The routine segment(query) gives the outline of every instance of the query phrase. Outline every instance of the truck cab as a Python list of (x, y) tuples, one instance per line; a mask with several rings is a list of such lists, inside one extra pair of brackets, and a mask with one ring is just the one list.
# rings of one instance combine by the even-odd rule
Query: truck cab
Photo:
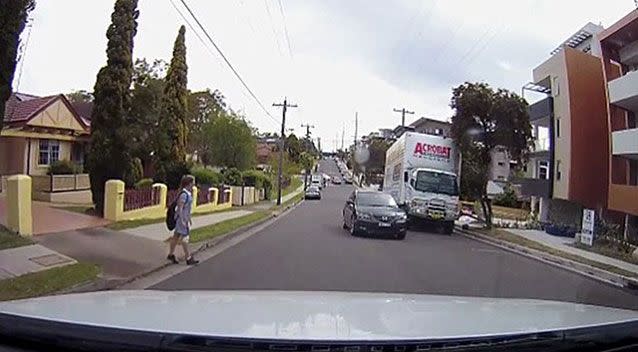
[(409, 216), (429, 220), (441, 221), (445, 222), (446, 231), (452, 231), (459, 212), (459, 192), (457, 175), (451, 172), (425, 168), (417, 168), (405, 172), (407, 184), (405, 188), (406, 196), (405, 208)]

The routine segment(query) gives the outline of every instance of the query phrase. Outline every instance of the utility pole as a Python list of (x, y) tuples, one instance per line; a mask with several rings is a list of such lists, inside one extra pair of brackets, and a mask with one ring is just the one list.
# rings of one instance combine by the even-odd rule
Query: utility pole
[(354, 142), (354, 147), (356, 150), (357, 145), (357, 141), (358, 125), (358, 112), (355, 112), (355, 125)]
[(284, 151), (285, 143), (284, 145), (285, 137), (285, 123), (287, 108), (291, 107), (295, 108), (299, 107), (295, 104), (288, 104), (286, 97), (282, 104), (275, 103), (271, 104), (276, 107), (282, 107), (282, 122), (281, 126), (280, 147), (280, 156), (278, 166), (278, 191), (277, 205), (281, 205), (282, 195), (282, 175), (283, 163)]
[(405, 114), (414, 114), (414, 112), (413, 111), (409, 111), (404, 108), (400, 109), (398, 109), (394, 108), (393, 111), (396, 112), (400, 112), (402, 116), (402, 121), (401, 126), (404, 127), (405, 127)]
[[(305, 126), (306, 130), (306, 143), (309, 143), (310, 146), (312, 143), (310, 135), (311, 134), (310, 129), (315, 127), (314, 125), (306, 124), (301, 124), (301, 127), (304, 128)], [(304, 178), (304, 191), (307, 187), (307, 181), (308, 175), (310, 171), (309, 169), (305, 169)]]
[(345, 123), (344, 123), (342, 128), (341, 141), (341, 149), (343, 152), (344, 148), (344, 143), (345, 127)]

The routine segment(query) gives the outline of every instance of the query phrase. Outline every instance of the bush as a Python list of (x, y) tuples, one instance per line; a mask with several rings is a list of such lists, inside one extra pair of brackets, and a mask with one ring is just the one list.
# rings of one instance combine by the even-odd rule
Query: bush
[(242, 173), (236, 168), (231, 168), (224, 170), (223, 175), (225, 185), (226, 184), (228, 184), (234, 186), (242, 186)]
[(49, 167), (48, 175), (64, 175), (82, 173), (82, 166), (75, 163), (69, 160), (59, 160), (52, 163)]
[(519, 206), (518, 202), (518, 198), (514, 190), (508, 183), (504, 188), (503, 193), (497, 195), (493, 202), (494, 205), (508, 207), (512, 208), (516, 208)]
[(141, 159), (137, 158), (133, 158), (131, 161), (131, 164), (129, 168), (129, 172), (124, 176), (124, 181), (127, 187), (135, 187), (136, 183), (142, 179), (143, 175), (143, 167)]
[(151, 188), (154, 182), (152, 178), (144, 178), (135, 183), (134, 188), (137, 189), (142, 189)]
[(185, 162), (177, 162), (172, 164), (166, 168), (166, 179), (165, 181), (168, 188), (172, 190), (178, 189), (182, 177), (190, 173), (190, 166)]
[(258, 189), (264, 189), (267, 197), (269, 197), (271, 191), (273, 187), (273, 182), (270, 175), (258, 170), (250, 170), (243, 173), (243, 182), (245, 186), (250, 186), (254, 187)]
[(204, 185), (209, 186), (217, 186), (221, 184), (224, 180), (223, 175), (219, 173), (209, 169), (202, 167), (195, 167), (191, 169), (191, 174), (196, 178), (196, 184), (200, 186)]

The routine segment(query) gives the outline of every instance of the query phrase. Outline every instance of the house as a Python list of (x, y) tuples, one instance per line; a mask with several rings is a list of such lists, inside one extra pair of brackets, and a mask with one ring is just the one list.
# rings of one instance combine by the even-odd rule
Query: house
[[(46, 176), (52, 163), (58, 160), (69, 160), (80, 165), (84, 164), (86, 147), (89, 141), (90, 131), (90, 120), (85, 116), (81, 116), (63, 94), (42, 97), (20, 93), (14, 93), (7, 102), (4, 113), (4, 125), (0, 135), (0, 175), (5, 180), (9, 175), (18, 174), (25, 174), (33, 177), (34, 199), (51, 200), (58, 198), (62, 202), (65, 197), (53, 197), (49, 194), (46, 198), (38, 192), (65, 192), (82, 190), (86, 191), (89, 187), (88, 174), (81, 175), (73, 176), (55, 178)], [(86, 199), (86, 192), (83, 192), (83, 199), (90, 202), (90, 197)]]

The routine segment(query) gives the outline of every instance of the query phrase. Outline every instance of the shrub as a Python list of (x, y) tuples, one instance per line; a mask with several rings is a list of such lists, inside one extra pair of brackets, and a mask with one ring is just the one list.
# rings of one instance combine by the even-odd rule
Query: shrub
[(273, 181), (270, 175), (258, 170), (250, 170), (243, 173), (243, 182), (245, 186), (250, 186), (254, 187), (258, 189), (264, 189), (267, 198), (269, 197), (273, 187)]
[(497, 195), (492, 203), (495, 205), (514, 208), (518, 207), (518, 198), (514, 190), (509, 183), (504, 188), (503, 193)]
[(131, 159), (131, 164), (129, 168), (129, 172), (124, 176), (124, 181), (127, 187), (134, 187), (138, 181), (142, 180), (143, 174), (143, 167), (141, 159), (137, 158)]
[(180, 162), (182, 161), (173, 163), (166, 168), (166, 184), (168, 188), (172, 190), (174, 189), (178, 189), (182, 177), (190, 173), (191, 168), (187, 162)]
[(242, 173), (236, 168), (230, 168), (225, 170), (224, 171), (223, 173), (224, 183), (234, 186), (242, 186)]
[(151, 188), (154, 182), (152, 178), (142, 178), (142, 179), (135, 183), (134, 188), (137, 189), (142, 189)]
[(195, 167), (191, 169), (191, 174), (195, 177), (197, 185), (216, 186), (221, 184), (224, 180), (222, 174), (206, 168), (204, 167)]
[(63, 175), (81, 173), (82, 171), (82, 167), (69, 160), (59, 160), (52, 163), (49, 167), (48, 175)]

